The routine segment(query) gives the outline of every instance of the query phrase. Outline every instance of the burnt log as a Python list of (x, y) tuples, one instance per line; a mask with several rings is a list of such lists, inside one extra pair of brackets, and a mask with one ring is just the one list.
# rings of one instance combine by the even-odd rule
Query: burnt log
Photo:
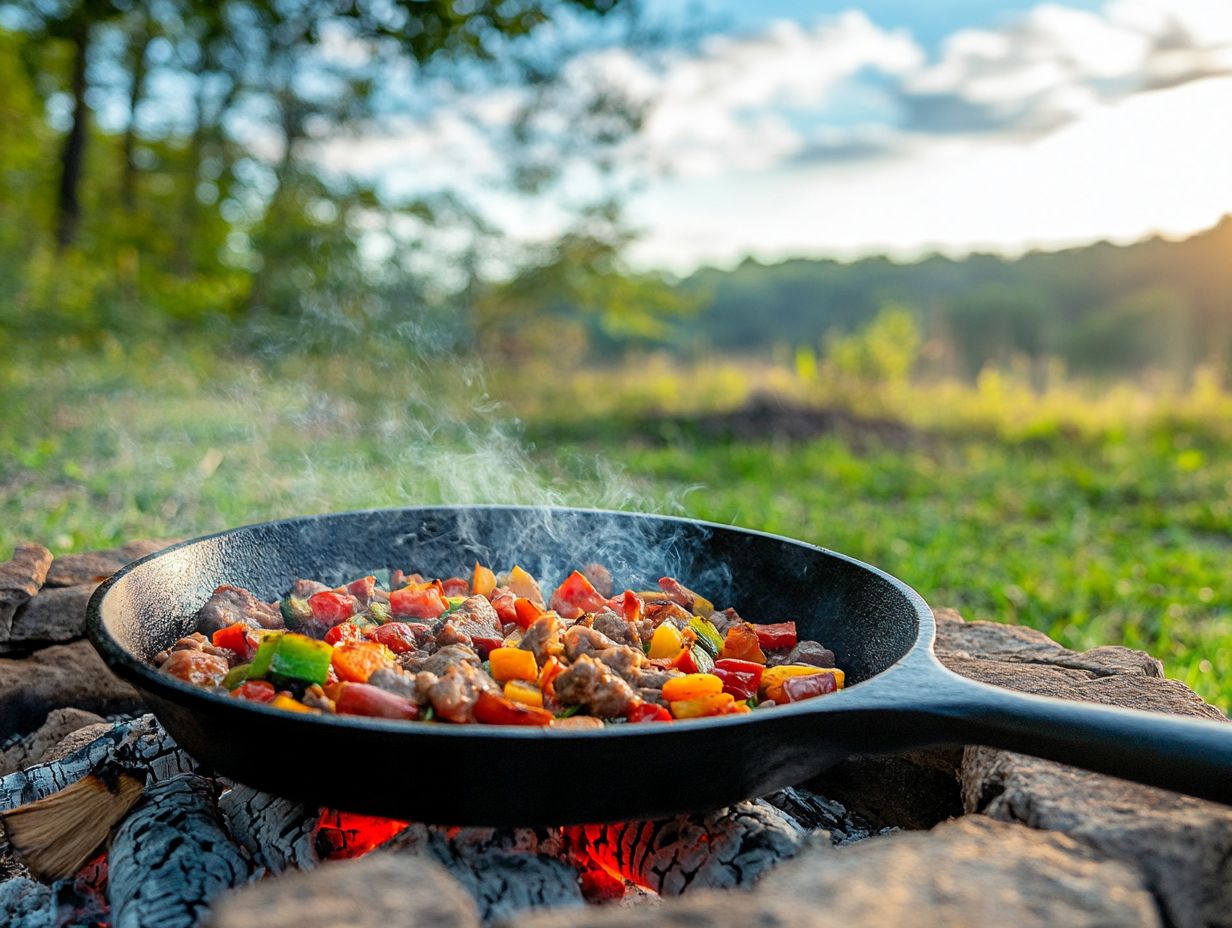
[(47, 928), (54, 924), (54, 902), (52, 889), (43, 883), (21, 877), (17, 877), (0, 883), (0, 912), (4, 919), (3, 923), (10, 928)]
[(253, 869), (238, 845), (228, 835), (217, 809), (212, 781), (186, 773), (148, 787), (141, 800), (117, 830), (110, 853), (108, 896), (114, 928), (192, 928), (204, 917), (211, 902), (224, 891), (249, 880)]
[(0, 641), (7, 640), (15, 612), (34, 596), (42, 586), (52, 563), (51, 554), (44, 546), (33, 544), (17, 545), (10, 561), (0, 563)]
[(316, 827), (320, 817), (319, 810), (236, 783), (225, 791), (219, 799), (218, 806), (233, 839), (243, 848), (255, 865), (270, 875), (277, 875), (288, 869), (311, 870), (319, 864), (315, 841)]
[(197, 769), (196, 762), (178, 748), (151, 714), (115, 723), (110, 730), (66, 757), (12, 773), (0, 779), (0, 811), (7, 811), (47, 797), (93, 773), (100, 773), (107, 767), (119, 768), (143, 776), (148, 785)]
[(44, 723), (51, 711), (59, 708), (72, 707), (108, 716), (140, 711), (144, 705), (137, 691), (114, 675), (87, 640), (47, 647), (24, 658), (0, 658), (0, 739), (35, 730)]

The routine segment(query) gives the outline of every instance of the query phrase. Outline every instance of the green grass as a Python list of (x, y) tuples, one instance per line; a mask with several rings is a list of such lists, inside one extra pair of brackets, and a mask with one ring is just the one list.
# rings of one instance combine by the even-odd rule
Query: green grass
[[(986, 427), (993, 413), (988, 396), (969, 397), (982, 422), (948, 420), (934, 408), (913, 418), (921, 431), (903, 448), (829, 436), (794, 445), (706, 440), (679, 428), (647, 441), (643, 423), (610, 406), (601, 418), (578, 415), (608, 383), (608, 403), (631, 375), (586, 375), (589, 393), (564, 404), (569, 384), (554, 380), (555, 401), (518, 396), (519, 409), (539, 411), (522, 432), (506, 407), (492, 407), (473, 371), (388, 357), (244, 362), (185, 347), (128, 349), (113, 345), (100, 354), (67, 350), (0, 368), (0, 557), (21, 540), (38, 540), (61, 552), (111, 545), (133, 537), (186, 536), (284, 515), (421, 502), (540, 501), (674, 511), (803, 538), (875, 563), (915, 586), (933, 606), (956, 606), (968, 617), (1032, 624), (1073, 648), (1120, 642), (1163, 658), (1168, 672), (1226, 711), (1232, 707), (1232, 443), (1223, 419), (1203, 420), (1202, 408), (1227, 408), (1226, 396), (1129, 424), (1117, 418), (1079, 430), (1041, 425), (1015, 430)], [(709, 401), (688, 378), (665, 389), (701, 410)], [(720, 406), (740, 398), (739, 374), (726, 367)], [(574, 413), (565, 429), (542, 418), (552, 410)], [(1015, 394), (1015, 422), (1028, 400)]]

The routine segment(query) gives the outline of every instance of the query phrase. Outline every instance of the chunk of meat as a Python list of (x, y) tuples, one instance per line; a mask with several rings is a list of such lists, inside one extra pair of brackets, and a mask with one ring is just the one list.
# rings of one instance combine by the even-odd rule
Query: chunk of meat
[(605, 566), (595, 561), (584, 566), (580, 572), (592, 585), (599, 594), (606, 598), (612, 596), (613, 586), (613, 580), (611, 574)]
[(231, 667), (241, 662), (233, 651), (213, 645), (209, 639), (199, 632), (194, 632), (179, 639), (171, 647), (160, 652), (154, 657), (154, 663), (161, 666), (175, 651), (193, 651), (200, 652), (223, 658)]
[(458, 723), (469, 723), (475, 721), (474, 708), (481, 692), (489, 692), (500, 696), (501, 690), (491, 678), (471, 664), (460, 663), (453, 665), (428, 688), (427, 695), (437, 717), (443, 720)]
[(489, 600), (480, 594), (468, 598), (454, 611), (443, 617), (445, 621), (437, 635), (437, 645), (467, 645), (482, 653), (500, 646), (505, 636), (499, 616)]
[(815, 641), (809, 640), (804, 640), (799, 642), (787, 653), (784, 663), (797, 664), (806, 664), (823, 668), (832, 668), (836, 667), (834, 652)]
[(646, 602), (642, 618), (638, 620), (636, 624), (641, 641), (649, 640), (653, 635), (655, 629), (665, 622), (669, 622), (679, 630), (684, 630), (693, 616), (677, 604), (669, 602)]
[(413, 673), (417, 673), (422, 670), (424, 665), (430, 657), (430, 653), (425, 650), (416, 650), (397, 655), (397, 661), (398, 665), (409, 672)]
[(562, 703), (581, 706), (592, 714), (601, 718), (610, 718), (623, 715), (630, 703), (636, 700), (636, 695), (627, 682), (604, 664), (582, 653), (573, 664), (556, 677), (554, 683), (557, 696)]
[(639, 649), (642, 647), (642, 641), (635, 624), (610, 609), (606, 609), (595, 615), (592, 625), (592, 629), (605, 635), (616, 643)]
[(643, 702), (650, 703), (661, 706), (664, 708), (670, 708), (669, 702), (664, 696), (661, 688), (641, 687), (636, 691)]
[(639, 670), (646, 659), (640, 649), (632, 648), (622, 645), (615, 646), (595, 652), (593, 657), (604, 664), (627, 681), (632, 682), (636, 679)]
[(728, 608), (721, 610), (715, 610), (708, 619), (713, 624), (720, 635), (725, 635), (728, 629), (732, 624), (739, 623), (744, 621), (734, 608)]
[(399, 667), (400, 668), (382, 668), (375, 671), (368, 679), (368, 684), (402, 697), (416, 699), (418, 694), (414, 675)]
[(305, 600), (316, 593), (325, 591), (331, 588), (318, 581), (309, 579), (298, 579), (292, 584), (289, 596), (294, 599)]
[(571, 662), (577, 660), (580, 656), (613, 647), (615, 643), (604, 634), (581, 624), (576, 624), (568, 629), (563, 636), (563, 642), (565, 657)]
[(538, 666), (543, 667), (550, 657), (560, 655), (563, 651), (559, 618), (554, 612), (547, 612), (533, 622), (522, 636), (519, 647), (534, 653)]
[(477, 667), (480, 663), (480, 658), (471, 648), (458, 644), (451, 644), (436, 650), (424, 663), (421, 669), (439, 676), (445, 674), (449, 667), (459, 664), (467, 664)]
[(164, 673), (193, 685), (206, 687), (219, 685), (230, 668), (227, 660), (223, 657), (193, 649), (172, 651), (159, 669)]
[(278, 607), (260, 600), (247, 590), (223, 584), (215, 590), (211, 597), (197, 613), (197, 629), (207, 635), (238, 622), (243, 622), (255, 627), (284, 629), (285, 623)]

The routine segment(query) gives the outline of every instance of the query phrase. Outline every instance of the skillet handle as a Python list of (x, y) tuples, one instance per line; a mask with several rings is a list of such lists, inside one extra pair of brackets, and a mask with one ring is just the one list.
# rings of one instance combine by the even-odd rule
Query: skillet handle
[(958, 741), (1015, 751), (1232, 806), (1232, 724), (1018, 693), (955, 676), (945, 688), (952, 700), (945, 700), (933, 710), (951, 724)]

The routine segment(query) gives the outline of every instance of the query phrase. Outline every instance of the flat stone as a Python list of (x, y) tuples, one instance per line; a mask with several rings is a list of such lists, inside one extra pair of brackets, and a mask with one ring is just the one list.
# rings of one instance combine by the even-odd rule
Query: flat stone
[(44, 723), (51, 711), (64, 707), (74, 707), (104, 716), (139, 711), (143, 704), (135, 689), (112, 674), (89, 642), (83, 640), (69, 644), (47, 647), (24, 658), (0, 658), (0, 740), (15, 734), (33, 731)]
[(1137, 874), (1131, 869), (1061, 834), (1039, 831), (974, 815), (942, 824), (928, 832), (902, 832), (836, 849), (822, 844), (776, 870), (748, 892), (701, 891), (651, 907), (607, 908), (525, 914), (510, 923), (518, 928), (636, 928), (656, 926), (791, 926), (801, 928), (833, 928), (838, 925), (1011, 926), (1018, 928), (1076, 928), (1086, 926), (1159, 928), (1156, 906)]
[[(329, 862), (309, 872), (290, 872), (278, 878), (258, 882), (226, 894), (214, 906), (205, 928), (335, 928), (343, 925), (353, 928), (479, 928), (480, 921), (472, 900), (439, 864), (425, 858), (378, 851), (356, 860)], [(579, 909), (571, 909), (565, 914), (577, 916)]]
[[(965, 811), (1061, 832), (1102, 853), (1133, 866), (1156, 897), (1168, 923), (1176, 928), (1232, 924), (1232, 808), (1010, 752), (983, 747), (966, 748), (960, 771)], [(1123, 648), (1103, 647), (1076, 654), (1025, 629), (980, 622), (965, 623), (948, 611), (939, 611), (939, 657), (952, 669), (982, 681), (1038, 694), (1224, 721), (1226, 717), (1179, 682), (1160, 678), (1154, 671), (1158, 663), (1146, 655)]]
[(12, 745), (0, 754), (0, 776), (45, 761), (47, 754), (66, 738), (79, 730), (98, 723), (106, 724), (100, 715), (72, 707), (53, 710), (39, 729)]
[(113, 723), (101, 720), (96, 723), (87, 725), (70, 733), (45, 751), (40, 760), (41, 763), (48, 763), (62, 759), (88, 745), (109, 731), (113, 727)]
[(56, 557), (47, 572), (45, 587), (66, 587), (89, 583), (96, 584), (106, 579), (126, 564), (173, 544), (173, 540), (136, 540), (115, 548), (85, 553), (64, 555)]
[(50, 552), (45, 547), (35, 544), (16, 545), (12, 559), (0, 564), (0, 641), (7, 638), (15, 612), (38, 592), (45, 580), (52, 561)]
[(8, 639), (4, 644), (8, 650), (25, 649), (83, 638), (88, 601), (98, 584), (90, 583), (71, 587), (45, 588), (19, 609), (13, 619)]

